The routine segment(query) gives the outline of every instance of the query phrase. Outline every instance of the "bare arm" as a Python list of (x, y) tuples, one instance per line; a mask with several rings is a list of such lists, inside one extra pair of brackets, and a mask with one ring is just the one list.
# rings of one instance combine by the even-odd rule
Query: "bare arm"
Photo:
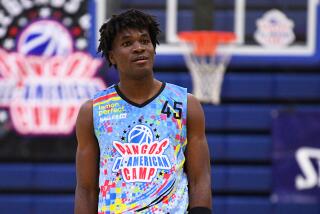
[(188, 140), (186, 154), (186, 170), (188, 178), (189, 184), (189, 208), (200, 207), (205, 207), (211, 209), (212, 203), (211, 189), (211, 185), (210, 160), (208, 147), (205, 134), (205, 122), (204, 113), (200, 103), (193, 95), (189, 94), (188, 97), (188, 105), (187, 128), (187, 136)]
[(78, 144), (77, 146), (76, 161), (76, 169), (77, 183), (75, 195), (75, 214), (90, 214), (97, 213), (98, 201), (98, 193), (99, 189), (98, 185), (99, 163), (99, 149), (97, 141), (94, 134), (92, 112), (92, 101), (90, 100), (83, 104), (79, 112), (76, 124), (76, 132)]

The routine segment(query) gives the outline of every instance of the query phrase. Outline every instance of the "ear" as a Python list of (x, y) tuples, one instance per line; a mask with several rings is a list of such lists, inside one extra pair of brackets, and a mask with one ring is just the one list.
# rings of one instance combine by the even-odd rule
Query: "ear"
[(116, 60), (115, 60), (113, 51), (109, 51), (109, 60), (113, 66), (114, 65), (116, 64)]

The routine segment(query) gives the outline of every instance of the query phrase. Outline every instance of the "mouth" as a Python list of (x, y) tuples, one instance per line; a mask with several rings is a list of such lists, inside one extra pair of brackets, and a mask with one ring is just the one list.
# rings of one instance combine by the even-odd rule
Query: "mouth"
[(143, 63), (147, 61), (148, 59), (148, 57), (144, 56), (139, 56), (135, 57), (132, 61), (133, 62), (139, 63)]

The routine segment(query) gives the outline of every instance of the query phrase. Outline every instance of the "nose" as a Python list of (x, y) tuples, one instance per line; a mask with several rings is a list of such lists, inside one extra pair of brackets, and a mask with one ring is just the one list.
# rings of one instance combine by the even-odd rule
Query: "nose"
[(134, 43), (133, 48), (134, 53), (135, 52), (139, 52), (139, 53), (144, 51), (145, 49), (144, 45), (137, 41), (137, 42)]

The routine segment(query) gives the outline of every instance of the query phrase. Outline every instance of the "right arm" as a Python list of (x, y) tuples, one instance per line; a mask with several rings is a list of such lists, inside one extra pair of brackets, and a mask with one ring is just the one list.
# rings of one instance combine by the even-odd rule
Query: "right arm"
[(92, 100), (89, 100), (81, 106), (77, 119), (76, 126), (77, 145), (76, 160), (76, 172), (77, 182), (75, 194), (75, 214), (96, 214), (98, 211), (98, 199), (99, 187), (98, 183), (99, 173), (99, 148), (97, 140), (94, 134), (92, 108), (93, 110)]

